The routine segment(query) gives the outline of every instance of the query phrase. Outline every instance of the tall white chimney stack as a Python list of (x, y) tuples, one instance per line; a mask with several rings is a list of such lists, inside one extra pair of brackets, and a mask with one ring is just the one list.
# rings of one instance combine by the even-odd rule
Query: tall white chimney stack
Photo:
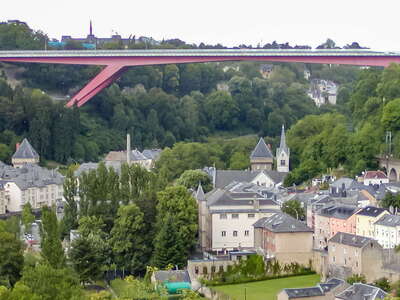
[(126, 148), (127, 152), (127, 163), (129, 166), (130, 162), (131, 146), (131, 142), (130, 135), (128, 132), (127, 136), (127, 140), (126, 142), (127, 150)]

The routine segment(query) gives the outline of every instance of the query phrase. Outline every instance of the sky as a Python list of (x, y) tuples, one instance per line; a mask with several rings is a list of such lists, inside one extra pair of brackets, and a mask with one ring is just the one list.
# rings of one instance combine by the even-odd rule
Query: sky
[(324, 42), (327, 38), (331, 38), (340, 46), (356, 41), (365, 46), (378, 50), (400, 51), (399, 22), (400, 0), (333, 0), (329, 1), (323, 0), (209, 0), (116, 0), (110, 1), (94, 0), (1, 0), (0, 21), (15, 19), (27, 22), (31, 28), (45, 32), (51, 38), (61, 39), (61, 35), (71, 35), (75, 37), (85, 37), (89, 31), (89, 23), (92, 19), (94, 34), (99, 37), (108, 37), (114, 32), (126, 37), (131, 35), (152, 37), (157, 40), (179, 38), (189, 43), (223, 44), (230, 47), (241, 44), (261, 45), (275, 40), (280, 43), (288, 42), (292, 45), (308, 45), (315, 47)]

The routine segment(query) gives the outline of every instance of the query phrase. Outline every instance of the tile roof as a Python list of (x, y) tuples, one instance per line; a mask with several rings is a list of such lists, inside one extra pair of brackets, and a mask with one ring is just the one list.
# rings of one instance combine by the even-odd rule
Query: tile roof
[(387, 177), (385, 173), (379, 170), (377, 171), (367, 171), (364, 175), (364, 179), (387, 179)]
[(388, 226), (393, 227), (400, 226), (400, 216), (398, 215), (384, 214), (379, 220), (374, 223), (376, 225)]
[(14, 159), (39, 159), (39, 155), (38, 154), (25, 137), (24, 139), (12, 157)]
[(275, 184), (281, 183), (287, 175), (288, 173), (284, 172), (272, 171), (263, 170), (257, 171), (253, 171), (231, 170), (215, 170), (215, 188), (222, 188), (235, 181), (238, 182), (250, 182), (254, 180), (256, 176), (263, 172), (275, 182)]
[(259, 142), (258, 143), (252, 152), (250, 156), (250, 159), (257, 158), (273, 158), (272, 152), (266, 144), (263, 138), (260, 138)]
[(380, 208), (372, 206), (366, 206), (356, 213), (357, 215), (361, 215), (375, 217), (379, 216), (379, 215), (385, 211), (387, 210), (383, 208)]
[(196, 200), (201, 201), (205, 200), (205, 194), (201, 184), (201, 182), (199, 182), (198, 188), (196, 192), (194, 197), (195, 197)]
[(341, 244), (351, 246), (351, 247), (362, 248), (366, 245), (371, 242), (375, 242), (375, 240), (373, 239), (348, 233), (338, 232), (328, 241)]
[(354, 284), (342, 292), (334, 296), (338, 299), (349, 300), (367, 300), (384, 299), (387, 295), (387, 293), (382, 290), (381, 289), (374, 286), (369, 285), (360, 283), (354, 283)]
[(154, 160), (157, 160), (161, 154), (162, 150), (160, 149), (144, 149), (142, 153), (146, 158)]
[(268, 217), (262, 218), (252, 225), (256, 228), (264, 228), (270, 231), (282, 233), (287, 232), (313, 232), (313, 230), (304, 223), (284, 213), (280, 212)]

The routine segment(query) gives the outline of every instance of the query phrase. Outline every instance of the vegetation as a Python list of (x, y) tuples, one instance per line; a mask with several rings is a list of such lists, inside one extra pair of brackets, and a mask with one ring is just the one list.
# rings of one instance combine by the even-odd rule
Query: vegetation
[(219, 291), (234, 298), (238, 300), (244, 300), (273, 299), (277, 299), (277, 295), (282, 289), (287, 288), (298, 288), (314, 286), (320, 281), (319, 275), (304, 275), (302, 276), (298, 276), (285, 278), (273, 279), (264, 281), (260, 281), (248, 283), (231, 285), (219, 286), (213, 287), (213, 290)]
[(351, 276), (346, 279), (346, 282), (350, 284), (357, 283), (366, 283), (366, 280), (365, 275), (361, 274), (355, 274)]
[(282, 212), (283, 212), (297, 219), (298, 220), (304, 220), (306, 216), (306, 212), (304, 208), (302, 207), (300, 202), (294, 199), (292, 200), (291, 200), (284, 202), (281, 208)]

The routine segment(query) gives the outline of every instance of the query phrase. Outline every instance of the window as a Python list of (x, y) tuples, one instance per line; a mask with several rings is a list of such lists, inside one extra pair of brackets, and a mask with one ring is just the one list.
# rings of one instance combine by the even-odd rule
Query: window
[(236, 237), (237, 237), (238, 233), (237, 231), (233, 231), (233, 236)]
[(335, 260), (335, 256), (333, 256), (333, 262), (337, 261)]
[(244, 235), (247, 236), (249, 236), (249, 230), (245, 230), (245, 231)]
[(225, 237), (226, 235), (226, 231), (222, 231), (221, 234), (222, 237)]
[(248, 214), (248, 218), (255, 218), (255, 214)]
[(281, 166), (285, 166), (285, 160), (281, 160), (280, 164), (281, 162)]
[(219, 215), (220, 219), (227, 219), (227, 214), (223, 213)]
[(232, 214), (232, 219), (238, 219), (239, 217), (239, 215), (237, 214)]

